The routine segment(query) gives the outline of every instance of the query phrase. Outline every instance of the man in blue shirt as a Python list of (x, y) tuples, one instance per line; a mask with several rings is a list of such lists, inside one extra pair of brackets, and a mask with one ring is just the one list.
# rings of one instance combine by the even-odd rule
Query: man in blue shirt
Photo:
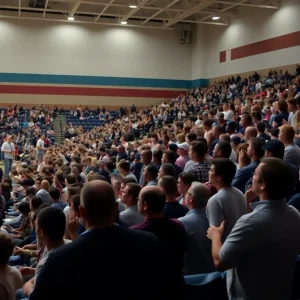
[(245, 193), (245, 187), (247, 183), (252, 177), (254, 173), (255, 169), (256, 169), (260, 162), (260, 159), (264, 156), (264, 152), (263, 147), (265, 145), (265, 141), (261, 139), (257, 138), (251, 138), (249, 141), (249, 145), (247, 149), (247, 154), (250, 159), (251, 159), (251, 163), (248, 166), (238, 169), (234, 178), (233, 181), (232, 185), (237, 188), (242, 192)]

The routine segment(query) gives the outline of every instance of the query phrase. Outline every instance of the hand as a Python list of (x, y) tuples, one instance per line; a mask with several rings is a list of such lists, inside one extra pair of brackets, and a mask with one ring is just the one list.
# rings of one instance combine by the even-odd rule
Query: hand
[(70, 209), (70, 212), (68, 221), (67, 228), (70, 234), (70, 235), (75, 234), (78, 232), (79, 226), (78, 218), (76, 218), (75, 214), (73, 210), (74, 209)]
[(224, 230), (224, 226), (225, 222), (223, 221), (220, 226), (221, 227), (217, 227), (213, 225), (212, 225), (208, 228), (207, 235), (207, 236), (209, 239), (213, 239), (214, 237), (219, 236), (221, 237), (223, 234)]
[(28, 281), (28, 282), (24, 284), (23, 289), (23, 290), (26, 295), (27, 296), (28, 296), (32, 293), (34, 285), (35, 284), (30, 281)]
[(25, 251), (24, 249), (16, 246), (14, 250), (14, 254), (17, 255), (24, 255)]
[(253, 191), (253, 187), (251, 186), (247, 191), (245, 194), (247, 202), (247, 203), (251, 203), (257, 196), (257, 194)]

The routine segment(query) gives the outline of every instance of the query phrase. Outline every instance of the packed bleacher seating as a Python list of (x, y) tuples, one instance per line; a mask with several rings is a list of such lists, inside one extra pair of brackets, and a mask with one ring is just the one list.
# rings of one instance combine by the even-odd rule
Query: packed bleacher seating
[[(0, 220), (2, 224), (0, 235), (0, 299), (27, 299), (33, 300), (118, 298), (133, 299), (216, 299), (295, 300), (300, 298), (300, 267), (299, 263), (300, 243), (300, 185), (299, 178), (300, 154), (300, 67), (296, 66), (296, 73), (270, 71), (266, 77), (255, 72), (248, 78), (232, 77), (213, 83), (209, 87), (195, 89), (177, 97), (138, 111), (134, 104), (127, 112), (124, 106), (117, 113), (99, 107), (95, 110), (79, 107), (68, 110), (40, 106), (29, 111), (9, 108), (2, 118), (6, 134), (1, 149), (6, 169), (1, 174)], [(52, 138), (53, 120), (58, 114), (66, 115), (65, 141), (62, 145), (45, 143), (45, 135)], [(24, 161), (14, 160), (14, 152), (17, 145), (25, 152), (27, 146), (19, 142), (27, 138), (30, 143), (31, 159)], [(23, 127), (30, 119), (33, 125)]]

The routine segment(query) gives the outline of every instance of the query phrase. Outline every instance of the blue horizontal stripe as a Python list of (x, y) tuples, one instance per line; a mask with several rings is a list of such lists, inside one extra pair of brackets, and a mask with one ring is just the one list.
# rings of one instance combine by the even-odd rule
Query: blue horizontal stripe
[(90, 76), (64, 75), (42, 74), (11, 73), (0, 73), (0, 82), (13, 83), (47, 84), (72, 85), (81, 85), (104, 86), (142, 87), (153, 88), (164, 88), (185, 89), (189, 89), (193, 87), (206, 85), (208, 81), (205, 79), (199, 79), (191, 81), (189, 80), (163, 79), (138, 78), (116, 77)]
[(191, 88), (201, 87), (205, 87), (209, 85), (209, 79), (194, 79), (196, 80), (192, 80), (191, 83)]

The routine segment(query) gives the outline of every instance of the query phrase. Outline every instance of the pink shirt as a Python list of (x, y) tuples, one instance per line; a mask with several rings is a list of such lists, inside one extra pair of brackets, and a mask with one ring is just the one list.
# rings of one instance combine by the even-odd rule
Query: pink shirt
[(176, 165), (183, 169), (184, 169), (185, 165), (190, 159), (188, 155), (186, 156), (179, 156), (176, 161)]

